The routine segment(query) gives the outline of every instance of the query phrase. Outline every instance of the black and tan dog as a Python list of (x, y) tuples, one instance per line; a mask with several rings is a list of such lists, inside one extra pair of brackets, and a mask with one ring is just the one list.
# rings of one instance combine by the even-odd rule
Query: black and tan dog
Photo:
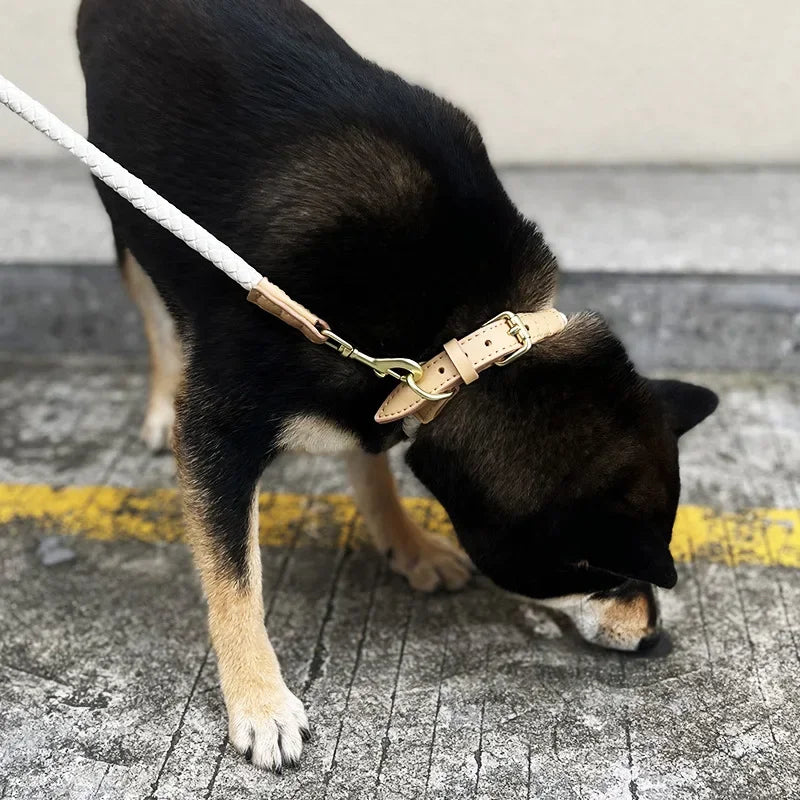
[[(463, 547), (478, 568), (505, 588), (571, 611), (586, 639), (621, 649), (635, 649), (658, 634), (653, 584), (671, 588), (677, 577), (668, 548), (679, 495), (677, 437), (711, 413), (717, 400), (709, 390), (677, 382), (650, 382), (637, 374), (620, 343), (596, 314), (582, 313), (504, 369), (491, 369), (455, 396), (434, 420), (413, 430), (406, 420), (379, 424), (373, 419), (388, 390), (368, 369), (308, 341), (246, 301), (239, 287), (103, 186), (98, 188), (112, 222), (125, 279), (145, 318), (152, 360), (151, 396), (143, 436), (154, 449), (172, 437), (183, 491), (187, 529), (208, 600), (211, 637), (216, 651), (232, 743), (261, 767), (279, 768), (298, 759), (308, 724), (303, 705), (286, 686), (264, 626), (256, 495), (261, 472), (282, 450), (347, 451), (358, 503), (380, 548), (417, 589), (459, 588), (469, 579), (470, 561), (461, 550), (415, 527), (399, 504), (384, 452), (409, 436), (408, 464), (448, 511)], [(86, 84), (91, 140), (185, 211), (365, 352), (426, 360), (503, 310), (532, 313), (552, 306), (558, 268), (537, 227), (519, 214), (501, 187), (474, 123), (453, 106), (357, 55), (321, 18), (297, 0), (83, 0), (77, 29)]]

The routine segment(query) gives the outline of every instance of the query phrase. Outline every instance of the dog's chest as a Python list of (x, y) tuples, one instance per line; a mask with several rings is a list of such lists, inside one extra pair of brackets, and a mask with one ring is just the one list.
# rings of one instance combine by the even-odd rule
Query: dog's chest
[(321, 416), (314, 414), (300, 414), (288, 418), (284, 423), (278, 438), (279, 445), (282, 449), (292, 452), (303, 452), (311, 454), (327, 454), (351, 451), (359, 448), (359, 442), (355, 435)]

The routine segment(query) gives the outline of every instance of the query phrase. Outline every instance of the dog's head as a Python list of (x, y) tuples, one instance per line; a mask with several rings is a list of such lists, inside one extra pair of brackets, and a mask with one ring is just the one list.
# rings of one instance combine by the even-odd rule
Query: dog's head
[(460, 541), (479, 569), (504, 589), (538, 599), (560, 598), (565, 607), (578, 604), (587, 639), (628, 651), (653, 638), (658, 620), (651, 584), (671, 589), (677, 578), (669, 547), (679, 497), (678, 438), (710, 414), (717, 405), (716, 395), (708, 389), (681, 382), (647, 380), (636, 373), (623, 348), (598, 317), (586, 314), (573, 317), (563, 332), (536, 345), (530, 353), (507, 367), (488, 369), (476, 383), (462, 389), (434, 421), (418, 430), (407, 456), (410, 467), (446, 508)]

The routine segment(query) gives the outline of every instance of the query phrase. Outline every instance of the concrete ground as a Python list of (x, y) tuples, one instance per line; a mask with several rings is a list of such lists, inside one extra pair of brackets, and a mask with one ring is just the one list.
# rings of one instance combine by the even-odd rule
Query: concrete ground
[[(561, 302), (568, 310), (590, 305), (606, 313), (645, 369), (705, 382), (721, 395), (720, 411), (682, 443), (683, 496), (673, 544), (680, 580), (674, 591), (660, 593), (674, 648), (665, 658), (643, 659), (591, 648), (532, 604), (499, 591), (480, 577), (460, 595), (416, 595), (368, 548), (336, 459), (287, 457), (269, 469), (262, 485), (261, 524), (268, 626), (289, 684), (304, 699), (315, 731), (301, 765), (280, 777), (256, 771), (226, 744), (224, 714), (200, 589), (183, 544), (171, 458), (150, 456), (136, 438), (146, 391), (146, 365), (138, 322), (93, 236), (107, 235), (86, 182), (71, 167), (0, 166), (0, 233), (0, 681), (0, 798), (407, 798), (627, 798), (645, 800), (692, 798), (797, 798), (800, 794), (800, 271), (797, 259), (800, 185), (794, 172), (547, 171), (506, 173), (507, 183), (529, 212), (540, 195), (560, 250), (580, 260), (564, 280)], [(410, 510), (432, 529), (448, 532), (441, 510), (406, 471), (399, 451), (394, 455)], [(47, 234), (47, 215), (73, 220)], [(36, 187), (47, 187), (54, 204), (41, 203)]]

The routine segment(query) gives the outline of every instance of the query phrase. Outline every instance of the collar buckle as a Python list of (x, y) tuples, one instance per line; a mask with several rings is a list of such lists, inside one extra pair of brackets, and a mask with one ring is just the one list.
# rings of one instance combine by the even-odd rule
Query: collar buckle
[(486, 325), (502, 320), (506, 322), (509, 327), (508, 333), (517, 338), (521, 346), (510, 354), (504, 358), (494, 363), (498, 366), (506, 366), (529, 351), (534, 343), (530, 332), (523, 321), (516, 313), (509, 311), (504, 311), (499, 314), (487, 322)]

